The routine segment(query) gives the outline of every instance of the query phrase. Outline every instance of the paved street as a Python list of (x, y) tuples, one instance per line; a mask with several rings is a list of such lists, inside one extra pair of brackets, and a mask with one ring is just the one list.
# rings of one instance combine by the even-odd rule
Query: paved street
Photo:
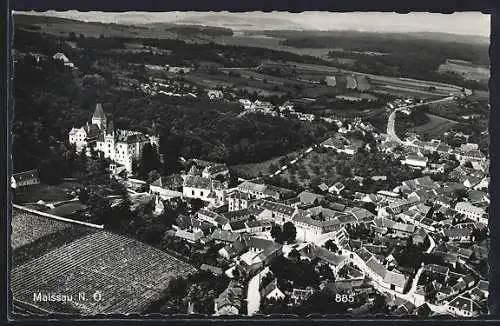
[(437, 100), (421, 103), (406, 106), (397, 108), (393, 110), (389, 116), (388, 120), (387, 131), (388, 138), (401, 144), (405, 143), (396, 135), (395, 128), (395, 119), (397, 111), (401, 111), (405, 109), (411, 109), (422, 106), (426, 105), (439, 103), (444, 102), (446, 102), (454, 99), (453, 95), (448, 97)]
[(260, 281), (262, 276), (266, 275), (270, 268), (266, 267), (266, 268), (256, 275), (250, 280), (248, 284), (247, 297), (247, 313), (250, 317), (255, 314), (259, 311), (260, 305), (260, 294), (259, 290), (260, 286)]

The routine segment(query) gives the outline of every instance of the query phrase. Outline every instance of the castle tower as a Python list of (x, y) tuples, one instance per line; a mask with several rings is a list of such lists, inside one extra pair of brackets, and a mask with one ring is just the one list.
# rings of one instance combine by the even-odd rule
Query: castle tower
[(99, 102), (96, 106), (95, 112), (94, 113), (92, 117), (92, 124), (94, 124), (98, 125), (101, 130), (104, 130), (106, 128), (107, 124), (107, 119), (101, 104)]
[[(105, 141), (103, 150), (105, 158), (111, 158), (109, 159), (114, 160), (116, 159), (115, 154), (115, 133), (113, 119), (111, 115), (104, 131), (104, 141)], [(107, 121), (106, 117), (105, 118)]]
[(112, 114), (109, 114), (105, 119), (107, 122), (105, 129), (105, 135), (112, 135), (114, 138), (115, 133), (114, 124), (114, 120)]

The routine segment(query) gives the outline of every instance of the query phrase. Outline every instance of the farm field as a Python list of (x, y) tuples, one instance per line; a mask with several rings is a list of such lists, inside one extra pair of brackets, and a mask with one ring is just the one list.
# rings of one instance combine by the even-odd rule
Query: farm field
[(256, 47), (265, 48), (278, 51), (284, 51), (300, 55), (306, 55), (321, 58), (326, 57), (331, 49), (323, 48), (297, 48), (279, 44), (284, 39), (277, 37), (273, 37), (267, 36), (251, 35), (244, 36), (236, 34), (232, 36), (223, 36), (215, 37), (214, 41), (219, 44), (252, 47)]
[(16, 267), (33, 259), (37, 258), (50, 251), (95, 231), (95, 229), (85, 226), (73, 224), (37, 215), (33, 213), (23, 211), (17, 208), (13, 208), (11, 224), (12, 226), (11, 243), (12, 251), (12, 266)]
[(443, 97), (443, 94), (438, 94), (431, 92), (426, 91), (413, 88), (410, 88), (392, 85), (374, 85), (374, 89), (373, 92), (383, 94), (395, 96), (400, 97), (421, 97), (431, 100), (437, 99)]
[(27, 212), (21, 210), (13, 207), (12, 212), (11, 227), (12, 225), (11, 244), (12, 248), (16, 249), (33, 242), (43, 237), (61, 230), (72, 227), (72, 225), (61, 221), (53, 220)]
[[(278, 63), (268, 62), (263, 64), (264, 67), (284, 67), (293, 68), (298, 74), (321, 74), (325, 76), (330, 75), (335, 75), (340, 80), (344, 79), (346, 75), (356, 77), (355, 83), (361, 83), (360, 87), (363, 89), (371, 88), (376, 92), (393, 96), (424, 97), (432, 99), (443, 96), (447, 96), (451, 93), (458, 94), (462, 92), (462, 88), (458, 86), (441, 83), (437, 82), (425, 81), (407, 78), (402, 78), (374, 75), (341, 69), (324, 65), (304, 64), (294, 62)], [(428, 89), (432, 86), (432, 90)]]
[(458, 74), (464, 78), (469, 80), (486, 81), (490, 78), (490, 72), (488, 68), (472, 64), (471, 63), (459, 60), (448, 60), (444, 63), (439, 66), (437, 71), (440, 73), (453, 73)]
[(427, 134), (430, 138), (435, 137), (442, 136), (443, 133), (449, 129), (454, 125), (458, 123), (458, 122), (442, 117), (430, 114), (426, 114), (427, 117), (429, 117), (430, 121), (423, 125), (412, 128), (408, 131), (420, 134)]
[[(150, 303), (158, 298), (160, 294), (168, 285), (171, 278), (177, 275), (194, 272), (195, 268), (157, 249), (135, 240), (103, 231), (99, 231), (72, 242), (12, 270), (11, 277), (11, 287), (15, 301), (33, 303), (33, 293), (62, 293), (73, 296), (73, 302), (35, 302), (36, 306), (49, 312), (66, 313), (77, 311), (84, 314), (115, 313), (140, 313)], [(101, 293), (101, 301), (92, 300), (92, 294), (97, 291)], [(86, 292), (86, 300), (77, 300), (78, 293)]]
[[(330, 87), (296, 80), (281, 78), (259, 73), (249, 70), (236, 70), (242, 76), (214, 75), (202, 72), (194, 72), (186, 75), (185, 78), (191, 82), (197, 84), (210, 88), (214, 88), (222, 86), (249, 90), (259, 93), (265, 93), (279, 95), (283, 95), (290, 91), (293, 94), (298, 93), (294, 86), (302, 86), (301, 95), (314, 98), (323, 95), (328, 95), (332, 96), (338, 94), (343, 91), (339, 88)], [(229, 70), (220, 69), (228, 72)]]
[(14, 15), (13, 20), (14, 24), (22, 25), (31, 30), (38, 29), (41, 33), (52, 34), (58, 36), (63, 36), (68, 35), (71, 31), (78, 35), (82, 34), (86, 37), (100, 37), (100, 35), (107, 37), (147, 38), (157, 38), (161, 39), (170, 38), (175, 38), (177, 34), (165, 31), (164, 28), (150, 28), (143, 26), (139, 26), (112, 24), (108, 24), (96, 22), (87, 22), (62, 18), (24, 15)]

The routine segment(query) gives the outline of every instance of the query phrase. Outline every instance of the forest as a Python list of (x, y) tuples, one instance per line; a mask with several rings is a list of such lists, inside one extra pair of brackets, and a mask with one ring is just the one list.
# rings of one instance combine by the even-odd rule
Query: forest
[[(183, 99), (160, 96), (148, 96), (130, 86), (124, 85), (123, 80), (137, 82), (137, 78), (148, 78), (144, 71), (111, 55), (104, 59), (95, 48), (78, 50), (72, 49), (56, 38), (29, 32), (16, 34), (14, 46), (17, 50), (42, 52), (49, 58), (37, 62), (30, 54), (19, 58), (15, 64), (14, 89), (13, 154), (15, 172), (38, 167), (40, 162), (62, 156), (58, 149), (67, 141), (67, 134), (73, 126), (78, 127), (89, 121), (97, 103), (102, 103), (105, 111), (115, 116), (115, 127), (148, 132), (153, 121), (157, 122), (163, 132), (160, 151), (167, 157), (194, 157), (233, 164), (263, 161), (277, 155), (284, 154), (310, 144), (327, 132), (328, 125), (320, 123), (306, 123), (260, 115), (237, 116), (241, 109), (236, 104), (212, 102), (206, 99)], [(79, 69), (73, 70), (50, 58), (57, 51), (63, 51)], [(92, 42), (115, 43), (108, 39), (94, 39)]]

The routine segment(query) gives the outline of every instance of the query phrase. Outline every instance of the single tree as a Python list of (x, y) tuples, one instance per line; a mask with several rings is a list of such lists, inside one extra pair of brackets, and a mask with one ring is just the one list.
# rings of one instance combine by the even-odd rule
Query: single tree
[(291, 222), (286, 222), (283, 226), (283, 230), (282, 237), (284, 242), (291, 243), (295, 241), (296, 237), (296, 229), (295, 225)]

